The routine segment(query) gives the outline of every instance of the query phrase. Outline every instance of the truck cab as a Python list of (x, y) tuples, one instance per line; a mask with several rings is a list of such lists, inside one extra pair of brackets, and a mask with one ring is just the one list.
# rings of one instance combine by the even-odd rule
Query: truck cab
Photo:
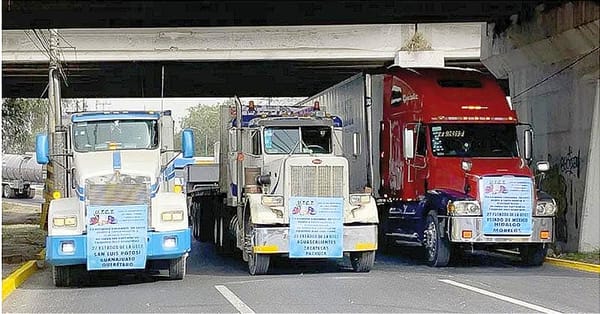
[[(423, 69), (401, 69), (384, 79), (384, 104), (380, 135), (382, 150), (380, 162), (382, 181), (380, 192), (384, 197), (393, 201), (383, 207), (383, 229), (388, 241), (399, 243), (422, 243), (426, 249), (428, 261), (432, 266), (446, 266), (452, 253), (467, 248), (518, 248), (525, 264), (540, 265), (545, 255), (546, 245), (553, 241), (553, 227), (556, 204), (547, 194), (536, 190), (534, 173), (531, 168), (532, 132), (530, 126), (519, 123), (515, 111), (511, 109), (503, 92), (493, 78), (474, 70), (421, 68)], [(518, 129), (524, 129), (523, 146), (519, 148)], [(537, 170), (547, 170), (548, 162), (540, 162)]]
[(198, 198), (191, 205), (191, 216), (198, 238), (204, 238), (202, 229), (214, 228), (213, 238), (219, 251), (230, 251), (235, 248), (242, 250), (243, 259), (248, 262), (249, 274), (264, 274), (269, 270), (270, 256), (281, 255), (291, 258), (341, 258), (347, 252), (355, 271), (369, 271), (373, 265), (377, 243), (377, 210), (374, 198), (368, 193), (351, 193), (349, 187), (350, 180), (347, 157), (343, 155), (341, 144), (342, 122), (339, 118), (310, 108), (292, 106), (272, 108), (257, 108), (251, 103), (244, 109), (239, 101), (236, 107), (223, 108), (221, 115), (222, 125), (220, 147), (219, 191), (211, 198)]
[[(54, 282), (58, 286), (68, 286), (78, 279), (75, 270), (82, 269), (89, 271), (142, 269), (151, 268), (168, 269), (170, 279), (182, 279), (185, 274), (185, 261), (191, 247), (185, 196), (174, 183), (172, 169), (169, 165), (174, 160), (173, 137), (173, 120), (168, 112), (85, 112), (72, 114), (67, 125), (66, 147), (67, 164), (52, 163), (54, 167), (67, 167), (66, 190), (55, 190), (48, 211), (48, 234), (46, 246), (46, 259), (53, 267)], [(37, 160), (44, 165), (51, 161), (48, 136), (40, 133), (36, 140)], [(182, 147), (187, 158), (193, 154), (192, 130), (184, 130)]]

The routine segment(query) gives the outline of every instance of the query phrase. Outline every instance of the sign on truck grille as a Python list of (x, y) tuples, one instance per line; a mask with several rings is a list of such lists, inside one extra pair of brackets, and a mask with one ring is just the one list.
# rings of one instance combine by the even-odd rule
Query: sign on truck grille
[(480, 179), (479, 186), (483, 218), (483, 232), (487, 235), (531, 235), (532, 231), (533, 189), (533, 184), (531, 178), (521, 177), (503, 176), (505, 177), (484, 177)]

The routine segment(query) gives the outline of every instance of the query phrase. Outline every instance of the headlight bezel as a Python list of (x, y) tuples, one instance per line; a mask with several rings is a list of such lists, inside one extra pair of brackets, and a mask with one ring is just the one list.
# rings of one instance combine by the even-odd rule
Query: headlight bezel
[(542, 200), (537, 200), (534, 212), (534, 216), (544, 216), (548, 217), (555, 216), (558, 209), (557, 206), (556, 201), (553, 199), (546, 199)]
[(164, 222), (178, 222), (183, 221), (185, 217), (184, 212), (184, 210), (171, 210), (169, 211), (165, 211), (161, 212), (160, 217), (161, 221)]
[(456, 216), (481, 216), (482, 212), (481, 207), (478, 201), (474, 200), (458, 200), (456, 201), (449, 201), (447, 205), (447, 211), (449, 215)]
[(369, 194), (350, 194), (349, 199), (350, 206), (351, 205), (355, 206), (364, 205), (370, 203), (371, 199), (371, 195)]
[(63, 216), (57, 216), (52, 218), (52, 223), (53, 227), (60, 228), (72, 228), (77, 227), (78, 223), (78, 217), (75, 215), (71, 215), (67, 216), (61, 215)]
[(261, 198), (261, 203), (263, 206), (272, 207), (279, 207), (284, 206), (284, 197), (280, 195), (262, 195)]

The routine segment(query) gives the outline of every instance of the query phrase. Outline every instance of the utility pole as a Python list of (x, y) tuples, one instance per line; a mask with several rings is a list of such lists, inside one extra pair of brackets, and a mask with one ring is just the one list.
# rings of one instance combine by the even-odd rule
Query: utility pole
[(50, 29), (49, 34), (49, 77), (48, 96), (49, 100), (48, 121), (48, 135), (50, 142), (50, 152), (51, 158), (49, 163), (46, 167), (47, 173), (44, 192), (44, 202), (42, 206), (42, 212), (40, 226), (45, 229), (47, 228), (47, 220), (49, 204), (56, 192), (60, 193), (61, 197), (68, 197), (68, 188), (67, 190), (68, 175), (67, 171), (68, 167), (66, 155), (67, 151), (66, 142), (66, 130), (62, 123), (61, 89), (60, 82), (60, 61), (58, 56), (59, 42), (58, 29)]

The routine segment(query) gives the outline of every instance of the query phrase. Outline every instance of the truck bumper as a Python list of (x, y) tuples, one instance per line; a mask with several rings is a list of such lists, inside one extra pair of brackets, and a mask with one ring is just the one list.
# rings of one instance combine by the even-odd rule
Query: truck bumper
[(191, 248), (191, 235), (190, 228), (174, 231), (152, 232), (148, 233), (147, 260), (149, 260), (178, 258), (184, 254), (190, 252)]
[(86, 248), (86, 235), (68, 235), (66, 236), (50, 236), (46, 237), (46, 261), (53, 266), (62, 266), (71, 265), (86, 264), (87, 259)]
[[(87, 263), (87, 235), (69, 235), (67, 236), (48, 236), (46, 239), (46, 261), (53, 266), (57, 266), (78, 265)], [(147, 260), (166, 259), (177, 258), (187, 253), (191, 250), (191, 233), (189, 228), (183, 230), (156, 232), (148, 232), (147, 256)]]
[[(289, 227), (256, 227), (254, 237), (254, 253), (269, 254), (289, 253)], [(344, 226), (343, 235), (343, 252), (369, 251), (373, 251), (377, 249), (377, 225), (373, 224), (367, 225), (358, 225)]]
[(549, 243), (553, 242), (554, 236), (554, 217), (533, 217), (532, 222), (532, 234), (523, 236), (503, 235), (487, 235), (483, 234), (482, 217), (450, 217), (449, 233), (451, 242), (468, 243)]

